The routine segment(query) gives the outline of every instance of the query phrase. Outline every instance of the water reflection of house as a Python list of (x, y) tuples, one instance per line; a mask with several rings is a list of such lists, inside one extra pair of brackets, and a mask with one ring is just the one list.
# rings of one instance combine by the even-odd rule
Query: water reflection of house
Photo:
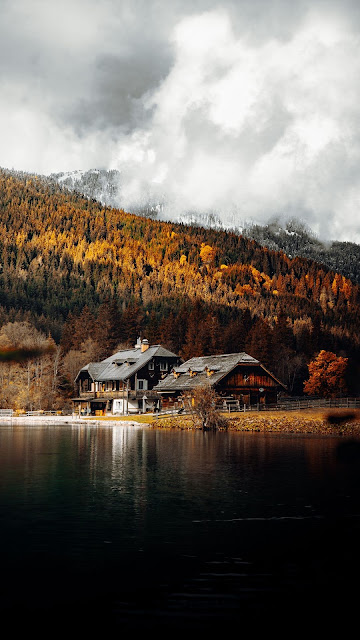
[(73, 399), (75, 411), (80, 414), (103, 415), (107, 413), (118, 414), (137, 413), (156, 408), (160, 398), (152, 388), (174, 367), (181, 363), (180, 357), (159, 345), (149, 345), (147, 340), (138, 340), (134, 348), (120, 351), (100, 362), (90, 363), (80, 370), (75, 380), (78, 385), (79, 395)]
[(171, 408), (179, 399), (180, 395), (191, 395), (192, 389), (209, 383), (226, 402), (237, 401), (242, 405), (269, 404), (277, 402), (277, 396), (280, 391), (286, 391), (286, 387), (269, 371), (257, 360), (244, 352), (238, 353), (198, 357), (193, 358), (174, 368), (167, 377), (159, 382), (155, 390), (162, 396), (162, 408)]

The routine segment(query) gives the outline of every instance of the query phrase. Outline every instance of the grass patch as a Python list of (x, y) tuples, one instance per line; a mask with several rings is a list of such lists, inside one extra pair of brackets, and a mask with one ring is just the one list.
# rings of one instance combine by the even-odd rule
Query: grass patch
[[(223, 413), (228, 420), (228, 429), (236, 431), (253, 431), (287, 433), (303, 433), (337, 435), (360, 434), (360, 411), (346, 411), (342, 409), (307, 409), (300, 411), (281, 411), (245, 412)], [(153, 421), (152, 427), (167, 428), (188, 430), (194, 428), (192, 421), (184, 416), (173, 416), (169, 417), (163, 417)], [(330, 420), (329, 418), (335, 418), (339, 416), (339, 420)]]
[(134, 422), (146, 424), (149, 424), (153, 422), (153, 416), (149, 414), (140, 415), (116, 416), (91, 416), (86, 418), (86, 420), (92, 421), (115, 422)]

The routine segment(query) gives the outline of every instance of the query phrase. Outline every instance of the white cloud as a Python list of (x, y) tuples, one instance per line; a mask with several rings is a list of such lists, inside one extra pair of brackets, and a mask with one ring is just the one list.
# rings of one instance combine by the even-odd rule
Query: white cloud
[(219, 211), (224, 221), (265, 220), (274, 215), (299, 215), (324, 237), (360, 240), (359, 199), (360, 120), (359, 115), (360, 59), (358, 55), (360, 37), (355, 4), (347, 0), (340, 4), (303, 0), (290, 10), (285, 1), (270, 2), (261, 0), (223, 1), (221, 9), (204, 10), (215, 5), (215, 0), (167, 3), (134, 1), (64, 0), (63, 4), (43, 0), (17, 0), (5, 2), (0, 29), (0, 165), (44, 173), (97, 167), (120, 168), (123, 176), (123, 206), (129, 208), (150, 198), (164, 198), (169, 216), (191, 209)]
[[(354, 146), (359, 144), (359, 123), (356, 117), (360, 76), (360, 66), (357, 54), (359, 41), (345, 24), (310, 15), (288, 41), (272, 40), (254, 46), (244, 37), (235, 37), (227, 12), (214, 11), (183, 20), (174, 30), (175, 63), (161, 85), (148, 99), (148, 104), (154, 108), (154, 115), (145, 140), (145, 148), (153, 150), (156, 160), (150, 168), (146, 165), (147, 180), (159, 182), (159, 175), (163, 176), (162, 187), (169, 203), (169, 215), (173, 207), (188, 209), (219, 209), (225, 218), (236, 214), (240, 220), (251, 216), (262, 221), (270, 215), (297, 211), (324, 235), (335, 234), (360, 239), (360, 223), (358, 209), (350, 210), (359, 200), (354, 194), (353, 164), (348, 160)], [(344, 216), (351, 220), (347, 225), (338, 225), (334, 220)], [(139, 166), (138, 190), (143, 177)], [(334, 164), (334, 148), (339, 162)], [(132, 201), (123, 203), (131, 208)], [(135, 181), (132, 191), (136, 193)]]
[[(72, 169), (81, 168), (89, 169), (95, 166), (106, 166), (108, 161), (108, 155), (111, 151), (111, 142), (107, 138), (105, 146), (101, 133), (97, 132), (88, 135), (85, 141), (74, 134), (73, 128), (58, 125), (48, 112), (44, 101), (43, 109), (9, 86), (2, 85), (2, 95), (6, 94), (6, 100), (0, 103), (0, 125), (1, 147), (6, 159), (1, 159), (1, 166), (39, 173), (50, 173), (60, 169), (59, 163)], [(86, 150), (86, 160), (84, 156), (84, 146)]]

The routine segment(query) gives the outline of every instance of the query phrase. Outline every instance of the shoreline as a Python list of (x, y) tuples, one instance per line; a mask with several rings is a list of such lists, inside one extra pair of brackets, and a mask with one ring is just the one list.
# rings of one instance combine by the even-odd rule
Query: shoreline
[(150, 426), (152, 424), (133, 420), (109, 419), (81, 418), (70, 416), (43, 416), (0, 416), (0, 425), (27, 426), (41, 425), (44, 426), (56, 426), (71, 425), (75, 426), (80, 425), (97, 426), (116, 426), (120, 425), (129, 426)]
[[(304, 434), (360, 436), (360, 411), (337, 409), (330, 410), (322, 409), (306, 409), (301, 411), (281, 411), (238, 413), (227, 416), (228, 426), (227, 431), (275, 433), (295, 433)], [(169, 416), (156, 418), (151, 414), (145, 414), (137, 419), (127, 416), (122, 418), (116, 417), (110, 418), (80, 418), (76, 416), (0, 416), (0, 425), (9, 426), (72, 426), (117, 427), (121, 426), (146, 427), (154, 429), (183, 430), (199, 430), (189, 416)]]
[[(301, 411), (279, 411), (240, 413), (227, 416), (228, 426), (225, 430), (230, 431), (276, 433), (290, 433), (328, 435), (347, 435), (360, 436), (360, 411), (337, 409), (305, 409)], [(195, 429), (190, 418), (174, 416), (154, 420), (153, 426), (161, 428), (191, 430)]]

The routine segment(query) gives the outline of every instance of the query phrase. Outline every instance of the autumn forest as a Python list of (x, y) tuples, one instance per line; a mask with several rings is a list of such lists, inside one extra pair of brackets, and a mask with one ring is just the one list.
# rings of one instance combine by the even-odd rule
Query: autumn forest
[(0, 347), (51, 344), (54, 349), (44, 358), (16, 365), (1, 363), (1, 406), (9, 405), (13, 396), (19, 406), (53, 406), (72, 395), (74, 378), (81, 365), (109, 356), (120, 345), (132, 345), (138, 336), (146, 337), (151, 343), (160, 343), (187, 359), (193, 356), (246, 351), (257, 358), (277, 375), (294, 394), (302, 394), (309, 363), (323, 348), (348, 359), (347, 386), (349, 393), (359, 393), (357, 384), (360, 358), (358, 323), (360, 308), (359, 286), (324, 266), (303, 258), (290, 259), (284, 253), (268, 250), (252, 240), (233, 233), (158, 221), (101, 205), (34, 176), (0, 170)]

